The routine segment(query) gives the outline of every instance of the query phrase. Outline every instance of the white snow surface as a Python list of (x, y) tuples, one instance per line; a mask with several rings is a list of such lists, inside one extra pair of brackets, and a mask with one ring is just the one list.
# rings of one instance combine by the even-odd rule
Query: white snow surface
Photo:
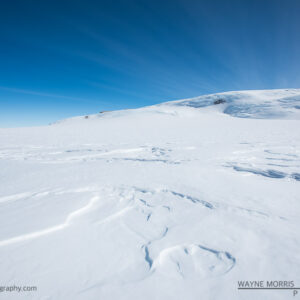
[(170, 102), (138, 109), (108, 112), (68, 119), (44, 127), (0, 129), (0, 286), (38, 286), (35, 292), (1, 292), (0, 299), (86, 300), (179, 299), (292, 299), (292, 292), (288, 290), (251, 291), (237, 289), (237, 282), (243, 280), (270, 280), (293, 281), (300, 287), (300, 89), (229, 92)]

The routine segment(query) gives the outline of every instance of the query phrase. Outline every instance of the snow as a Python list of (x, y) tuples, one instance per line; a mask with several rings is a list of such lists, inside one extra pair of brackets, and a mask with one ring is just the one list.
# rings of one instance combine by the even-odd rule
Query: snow
[[(229, 92), (170, 102), (138, 109), (102, 113), (63, 120), (43, 127), (0, 129), (0, 286), (37, 286), (37, 291), (25, 292), (1, 292), (1, 299), (160, 299), (288, 299), (293, 293), (284, 290), (254, 291), (237, 290), (239, 280), (294, 280), (299, 286), (300, 254), (300, 182), (300, 89), (249, 91)], [(213, 104), (221, 98), (223, 103)]]

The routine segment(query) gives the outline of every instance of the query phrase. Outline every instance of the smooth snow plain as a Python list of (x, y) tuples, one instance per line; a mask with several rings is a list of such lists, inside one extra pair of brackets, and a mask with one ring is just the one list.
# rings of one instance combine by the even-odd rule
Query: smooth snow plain
[[(164, 103), (139, 109), (108, 112), (63, 120), (44, 127), (0, 129), (0, 286), (37, 286), (37, 292), (1, 292), (0, 299), (87, 300), (176, 299), (285, 299), (294, 298), (290, 290), (248, 291), (237, 290), (237, 282), (243, 280), (292, 280), (300, 287), (300, 89), (229, 92)], [(220, 99), (225, 103), (213, 104)]]

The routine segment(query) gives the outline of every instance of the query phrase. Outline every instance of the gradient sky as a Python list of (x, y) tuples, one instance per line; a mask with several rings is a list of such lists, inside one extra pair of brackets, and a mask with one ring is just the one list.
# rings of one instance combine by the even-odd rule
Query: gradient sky
[(138, 107), (172, 100), (192, 97), (208, 93), (248, 89), (300, 88), (300, 0), (294, 0), (113, 0), (108, 1), (74, 0), (70, 1), (62, 0), (11, 1), (1, 1), (0, 8), (0, 127), (28, 126), (46, 124), (67, 117), (95, 113), (101, 110), (109, 110)]

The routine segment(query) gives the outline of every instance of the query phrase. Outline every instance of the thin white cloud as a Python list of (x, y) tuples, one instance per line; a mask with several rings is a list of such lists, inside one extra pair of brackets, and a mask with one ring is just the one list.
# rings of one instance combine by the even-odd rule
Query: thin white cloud
[(88, 99), (75, 97), (63, 95), (48, 93), (24, 89), (14, 88), (2, 86), (0, 86), (0, 90), (2, 90), (14, 93), (25, 94), (37, 96), (53, 98), (70, 100), (83, 102), (96, 103), (94, 102), (108, 104), (108, 102), (100, 101), (92, 101)]

